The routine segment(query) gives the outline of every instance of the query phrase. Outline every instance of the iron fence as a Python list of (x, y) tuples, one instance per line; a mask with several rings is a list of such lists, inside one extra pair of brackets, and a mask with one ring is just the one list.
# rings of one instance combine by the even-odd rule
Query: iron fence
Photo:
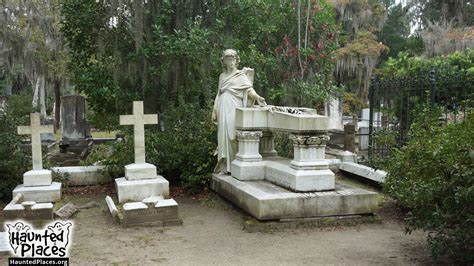
[(405, 77), (374, 77), (371, 81), (371, 85), (369, 89), (369, 147), (368, 151), (369, 159), (389, 155), (389, 145), (402, 146), (408, 139), (408, 129), (422, 106), (427, 105), (431, 108), (441, 108), (443, 113), (439, 121), (454, 122), (464, 119), (468, 110), (474, 107), (474, 74), (464, 69), (437, 68), (431, 67), (430, 72), (421, 72), (416, 75)]

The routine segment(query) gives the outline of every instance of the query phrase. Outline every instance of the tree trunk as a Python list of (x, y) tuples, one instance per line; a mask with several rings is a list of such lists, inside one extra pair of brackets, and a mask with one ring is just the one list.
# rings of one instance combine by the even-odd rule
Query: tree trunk
[(60, 114), (61, 96), (60, 89), (61, 85), (60, 81), (56, 80), (54, 83), (55, 104), (54, 109), (54, 128), (56, 132), (60, 127)]

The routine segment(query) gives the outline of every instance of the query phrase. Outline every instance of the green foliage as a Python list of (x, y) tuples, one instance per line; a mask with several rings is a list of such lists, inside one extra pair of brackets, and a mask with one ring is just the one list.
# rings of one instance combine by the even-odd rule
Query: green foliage
[(423, 48), (423, 42), (421, 37), (417, 35), (410, 36), (410, 21), (407, 14), (404, 14), (403, 5), (399, 4), (389, 8), (389, 12), (387, 20), (378, 35), (380, 41), (389, 47), (389, 53), (382, 55), (382, 59), (388, 59), (388, 57), (396, 57), (401, 52), (405, 52), (413, 55), (421, 53)]
[(0, 161), (0, 179), (2, 180), (0, 183), (0, 199), (5, 202), (11, 199), (13, 189), (17, 185), (22, 183), (22, 174), (27, 171), (31, 164), (30, 156), (25, 148), (21, 145), (23, 140), (25, 140), (25, 135), (17, 135), (17, 125), (25, 125), (29, 124), (30, 103), (30, 99), (28, 97), (18, 96), (10, 96), (4, 113), (0, 115), (0, 154), (2, 154)]
[(386, 167), (388, 174), (383, 188), (403, 206), (410, 209), (406, 219), (407, 232), (418, 229), (429, 232), (428, 241), (434, 256), (448, 255), (454, 262), (470, 264), (474, 263), (474, 211), (472, 203), (474, 199), (474, 159), (472, 155), (474, 150), (474, 115), (471, 111), (463, 122), (449, 124), (439, 123), (438, 119), (439, 115), (431, 113), (425, 110), (417, 118), (411, 126), (409, 140), (406, 146), (395, 150)]
[[(207, 186), (216, 163), (214, 153), (216, 142), (216, 128), (210, 119), (211, 107), (201, 109), (198, 105), (181, 103), (178, 107), (170, 108), (160, 116), (160, 130), (155, 126), (147, 126), (146, 135), (146, 161), (157, 166), (158, 171), (171, 181), (179, 181), (191, 192), (196, 192)], [(96, 162), (106, 166), (106, 173), (115, 178), (123, 175), (125, 165), (133, 162), (133, 136), (131, 130), (126, 130), (124, 140), (110, 144), (97, 145), (83, 164), (87, 165)]]
[(124, 165), (130, 164), (134, 162), (133, 132), (130, 128), (126, 128), (124, 132), (124, 137), (116, 142), (102, 144), (95, 146), (87, 158), (83, 161), (81, 161), (81, 165), (92, 165), (97, 163), (105, 166), (105, 170), (101, 173), (113, 178), (124, 176)]
[(163, 130), (151, 136), (148, 142), (153, 149), (150, 149), (148, 153), (150, 162), (158, 166), (162, 173), (172, 179), (180, 177), (183, 185), (190, 191), (194, 192), (198, 191), (209, 184), (210, 178), (216, 163), (214, 152), (217, 145), (216, 140), (216, 127), (211, 120), (211, 107), (201, 109), (197, 104), (183, 104), (177, 107), (168, 109), (161, 117)]
[(302, 13), (300, 37), (301, 46), (298, 46), (297, 21), (296, 11), (291, 2), (251, 1), (153, 1), (144, 6), (125, 1), (126, 8), (117, 8), (113, 2), (88, 0), (62, 1), (61, 10), (63, 16), (62, 31), (69, 47), (72, 59), (69, 66), (76, 89), (88, 96), (89, 107), (93, 110), (90, 119), (95, 127), (110, 130), (116, 128), (118, 116), (130, 109), (131, 100), (144, 99), (146, 108), (153, 112), (164, 112), (182, 101), (206, 107), (214, 98), (221, 66), (220, 57), (224, 49), (231, 48), (238, 50), (241, 60), (240, 67), (245, 66), (255, 68), (256, 72), (254, 87), (259, 93), (273, 101), (268, 103), (286, 105), (305, 105), (312, 108), (336, 88), (333, 77), (334, 60), (332, 52), (337, 48), (339, 29), (334, 8), (322, 0), (301, 9)]
[(429, 73), (431, 66), (435, 67), (437, 69), (447, 69), (453, 73), (455, 73), (461, 69), (469, 69), (474, 67), (474, 49), (469, 49), (464, 52), (455, 52), (446, 56), (441, 56), (430, 58), (426, 58), (418, 56), (411, 56), (410, 54), (403, 52), (398, 54), (397, 58), (389, 58), (380, 69), (380, 74), (390, 77), (407, 77), (414, 76), (420, 73)]
[(345, 92), (343, 95), (343, 115), (361, 114), (363, 108), (366, 107), (362, 101), (358, 98), (356, 94), (349, 92)]
[(294, 154), (293, 143), (289, 138), (289, 133), (281, 132), (274, 132), (274, 137), (275, 151), (276, 149), (278, 155), (283, 157), (292, 158), (293, 158)]

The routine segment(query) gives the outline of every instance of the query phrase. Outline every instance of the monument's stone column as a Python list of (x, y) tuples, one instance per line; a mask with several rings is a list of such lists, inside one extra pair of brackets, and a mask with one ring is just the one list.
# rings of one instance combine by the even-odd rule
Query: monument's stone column
[(294, 159), (290, 163), (290, 167), (297, 170), (309, 170), (328, 169), (328, 164), (325, 160), (325, 149), (326, 143), (329, 139), (329, 135), (313, 135), (291, 134), (289, 138), (293, 141), (294, 151)]
[(236, 135), (239, 145), (238, 152), (236, 155), (236, 159), (232, 162), (231, 167), (232, 176), (240, 180), (263, 180), (265, 176), (265, 165), (262, 161), (262, 157), (259, 152), (259, 142), (262, 135), (262, 131), (237, 131)]
[(260, 137), (259, 148), (259, 153), (260, 153), (262, 157), (272, 157), (277, 156), (277, 152), (274, 147), (274, 135), (272, 131), (264, 131), (262, 132), (263, 134), (261, 138)]

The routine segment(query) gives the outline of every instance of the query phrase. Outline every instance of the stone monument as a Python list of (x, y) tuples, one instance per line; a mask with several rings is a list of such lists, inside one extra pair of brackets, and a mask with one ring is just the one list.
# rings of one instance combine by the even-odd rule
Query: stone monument
[(131, 164), (125, 166), (125, 177), (115, 179), (118, 195), (118, 202), (123, 204), (121, 213), (110, 196), (106, 196), (106, 202), (112, 215), (118, 219), (125, 226), (148, 225), (178, 225), (182, 224), (182, 220), (178, 217), (178, 205), (175, 200), (169, 198), (169, 182), (157, 173), (156, 167), (152, 164), (146, 163), (145, 154), (145, 135), (144, 126), (147, 124), (158, 124), (158, 118), (156, 114), (150, 115), (144, 115), (143, 101), (133, 101), (133, 115), (120, 115), (120, 125), (134, 125), (134, 149), (135, 163)]
[[(335, 183), (335, 174), (329, 168), (329, 164), (325, 157), (325, 147), (328, 140), (329, 118), (318, 114), (315, 109), (289, 107), (269, 106), (251, 88), (253, 82), (248, 82), (242, 75), (245, 71), (236, 69), (232, 60), (225, 57), (239, 57), (234, 53), (227, 53), (227, 49), (223, 54), (224, 72), (219, 79), (219, 88), (212, 118), (218, 123), (218, 148), (219, 162), (211, 181), (211, 188), (260, 220), (274, 220), (373, 213), (377, 210), (378, 205), (376, 193)], [(278, 157), (275, 151), (273, 136), (274, 131), (288, 132), (294, 148), (294, 159)], [(257, 107), (245, 101), (250, 98), (259, 103)], [(236, 148), (232, 147), (234, 138), (237, 142)], [(228, 160), (226, 164), (222, 163), (222, 158)]]
[(156, 114), (150, 115), (145, 115), (143, 109), (143, 101), (133, 101), (133, 115), (120, 115), (120, 125), (134, 125), (134, 149), (135, 163), (131, 164), (125, 166), (125, 177), (119, 178), (115, 180), (118, 194), (119, 203), (130, 201), (141, 201), (146, 198), (154, 196), (161, 196), (164, 198), (169, 198), (169, 182), (157, 173), (156, 167), (152, 164), (146, 163), (145, 158), (145, 132), (144, 128), (145, 124), (158, 124), (158, 119)]
[(33, 113), (30, 115), (31, 121), (31, 126), (18, 126), (18, 134), (31, 135), (32, 163), (33, 169), (23, 174), (23, 184), (16, 187), (13, 191), (13, 198), (18, 194), (22, 194), (23, 200), (28, 201), (33, 201), (42, 203), (59, 201), (61, 197), (61, 183), (56, 182), (52, 182), (52, 170), (43, 169), (42, 161), (41, 134), (44, 133), (53, 133), (53, 125), (40, 125), (40, 117), (39, 113)]
[[(288, 108), (267, 106), (262, 108), (236, 108), (236, 119), (237, 137), (239, 144), (239, 149), (233, 162), (230, 173), (215, 173), (212, 178), (211, 188), (260, 220), (275, 220), (324, 216), (336, 216), (374, 213), (378, 209), (377, 193), (336, 183), (334, 174), (329, 168), (328, 162), (325, 158), (325, 145), (328, 139), (328, 117), (315, 114), (317, 110), (302, 108)], [(266, 157), (260, 156), (259, 143), (265, 131), (278, 131), (289, 132), (294, 148), (294, 158), (290, 159), (277, 156)], [(267, 149), (275, 150), (271, 146)]]

